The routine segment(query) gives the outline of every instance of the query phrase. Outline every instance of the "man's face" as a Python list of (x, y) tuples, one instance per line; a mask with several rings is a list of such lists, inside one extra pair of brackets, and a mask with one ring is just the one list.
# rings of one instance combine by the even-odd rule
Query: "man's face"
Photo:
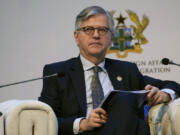
[(106, 51), (109, 47), (111, 45), (112, 39), (112, 33), (108, 30), (104, 33), (106, 34), (102, 34), (104, 29), (105, 28), (109, 28), (107, 17), (105, 15), (99, 14), (100, 15), (93, 16), (81, 23), (80, 29), (81, 28), (100, 28), (99, 31), (99, 33), (97, 29), (95, 29), (94, 34), (92, 31), (91, 34), (87, 33), (87, 31), (81, 29), (81, 30), (74, 32), (74, 35), (76, 42), (80, 49), (81, 54), (86, 58), (88, 59), (92, 57), (100, 58), (104, 58), (105, 56)]

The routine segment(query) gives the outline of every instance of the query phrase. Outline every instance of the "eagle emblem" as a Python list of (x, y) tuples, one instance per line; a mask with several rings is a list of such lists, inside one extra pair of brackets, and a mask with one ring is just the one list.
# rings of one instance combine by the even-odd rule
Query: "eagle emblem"
[[(149, 42), (143, 33), (143, 32), (147, 27), (149, 23), (149, 20), (147, 16), (145, 15), (142, 16), (142, 20), (140, 22), (140, 20), (136, 13), (130, 10), (126, 10), (126, 14), (127, 13), (130, 20), (133, 24), (132, 24), (128, 26), (126, 25), (125, 21), (127, 18), (122, 16), (122, 14), (117, 18), (115, 18), (117, 22), (117, 24), (114, 30), (114, 32), (113, 45), (108, 49), (107, 54), (114, 53), (116, 53), (117, 57), (120, 58), (126, 58), (129, 52), (141, 53), (142, 51), (141, 45), (147, 44)], [(110, 11), (111, 15), (114, 16), (115, 11)]]

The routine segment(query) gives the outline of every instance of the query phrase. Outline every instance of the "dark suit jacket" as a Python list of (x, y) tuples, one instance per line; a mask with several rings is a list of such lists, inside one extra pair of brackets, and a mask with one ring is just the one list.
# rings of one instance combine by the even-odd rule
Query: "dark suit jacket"
[[(58, 119), (59, 127), (59, 132), (63, 135), (73, 135), (73, 122), (76, 118), (81, 117), (85, 117), (87, 108), (86, 103), (86, 91), (85, 84), (83, 67), (79, 57), (74, 58), (64, 61), (47, 65), (44, 67), (43, 76), (49, 75), (55, 73), (61, 73), (61, 77), (56, 77), (43, 80), (43, 89), (39, 100), (44, 102), (50, 105), (53, 109)], [(160, 89), (165, 88), (169, 88), (179, 92), (180, 86), (174, 82), (167, 81), (163, 81), (142, 75), (139, 71), (136, 65), (132, 63), (116, 60), (109, 59), (105, 58), (105, 67), (107, 71), (113, 86), (117, 90), (143, 90), (146, 84), (151, 84), (160, 88)], [(121, 76), (123, 80), (119, 81), (117, 80), (117, 76)]]

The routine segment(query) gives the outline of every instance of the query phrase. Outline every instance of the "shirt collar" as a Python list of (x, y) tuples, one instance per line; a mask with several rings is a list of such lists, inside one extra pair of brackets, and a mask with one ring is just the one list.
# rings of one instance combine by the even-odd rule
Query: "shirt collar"
[[(90, 69), (95, 66), (95, 64), (91, 62), (84, 57), (80, 54), (80, 60), (81, 60), (84, 71), (86, 71)], [(101, 68), (105, 73), (106, 71), (104, 65), (105, 67), (105, 60), (104, 60), (99, 64), (98, 63), (99, 68), (100, 66)]]

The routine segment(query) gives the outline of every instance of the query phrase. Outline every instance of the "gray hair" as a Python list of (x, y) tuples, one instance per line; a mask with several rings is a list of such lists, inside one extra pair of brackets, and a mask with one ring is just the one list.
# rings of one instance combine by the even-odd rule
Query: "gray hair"
[(77, 15), (75, 23), (75, 30), (79, 29), (82, 22), (88, 19), (93, 16), (100, 14), (106, 15), (108, 19), (108, 24), (111, 31), (113, 31), (114, 26), (114, 22), (113, 18), (109, 12), (104, 10), (104, 9), (98, 6), (91, 6), (89, 7), (88, 7), (84, 9)]

